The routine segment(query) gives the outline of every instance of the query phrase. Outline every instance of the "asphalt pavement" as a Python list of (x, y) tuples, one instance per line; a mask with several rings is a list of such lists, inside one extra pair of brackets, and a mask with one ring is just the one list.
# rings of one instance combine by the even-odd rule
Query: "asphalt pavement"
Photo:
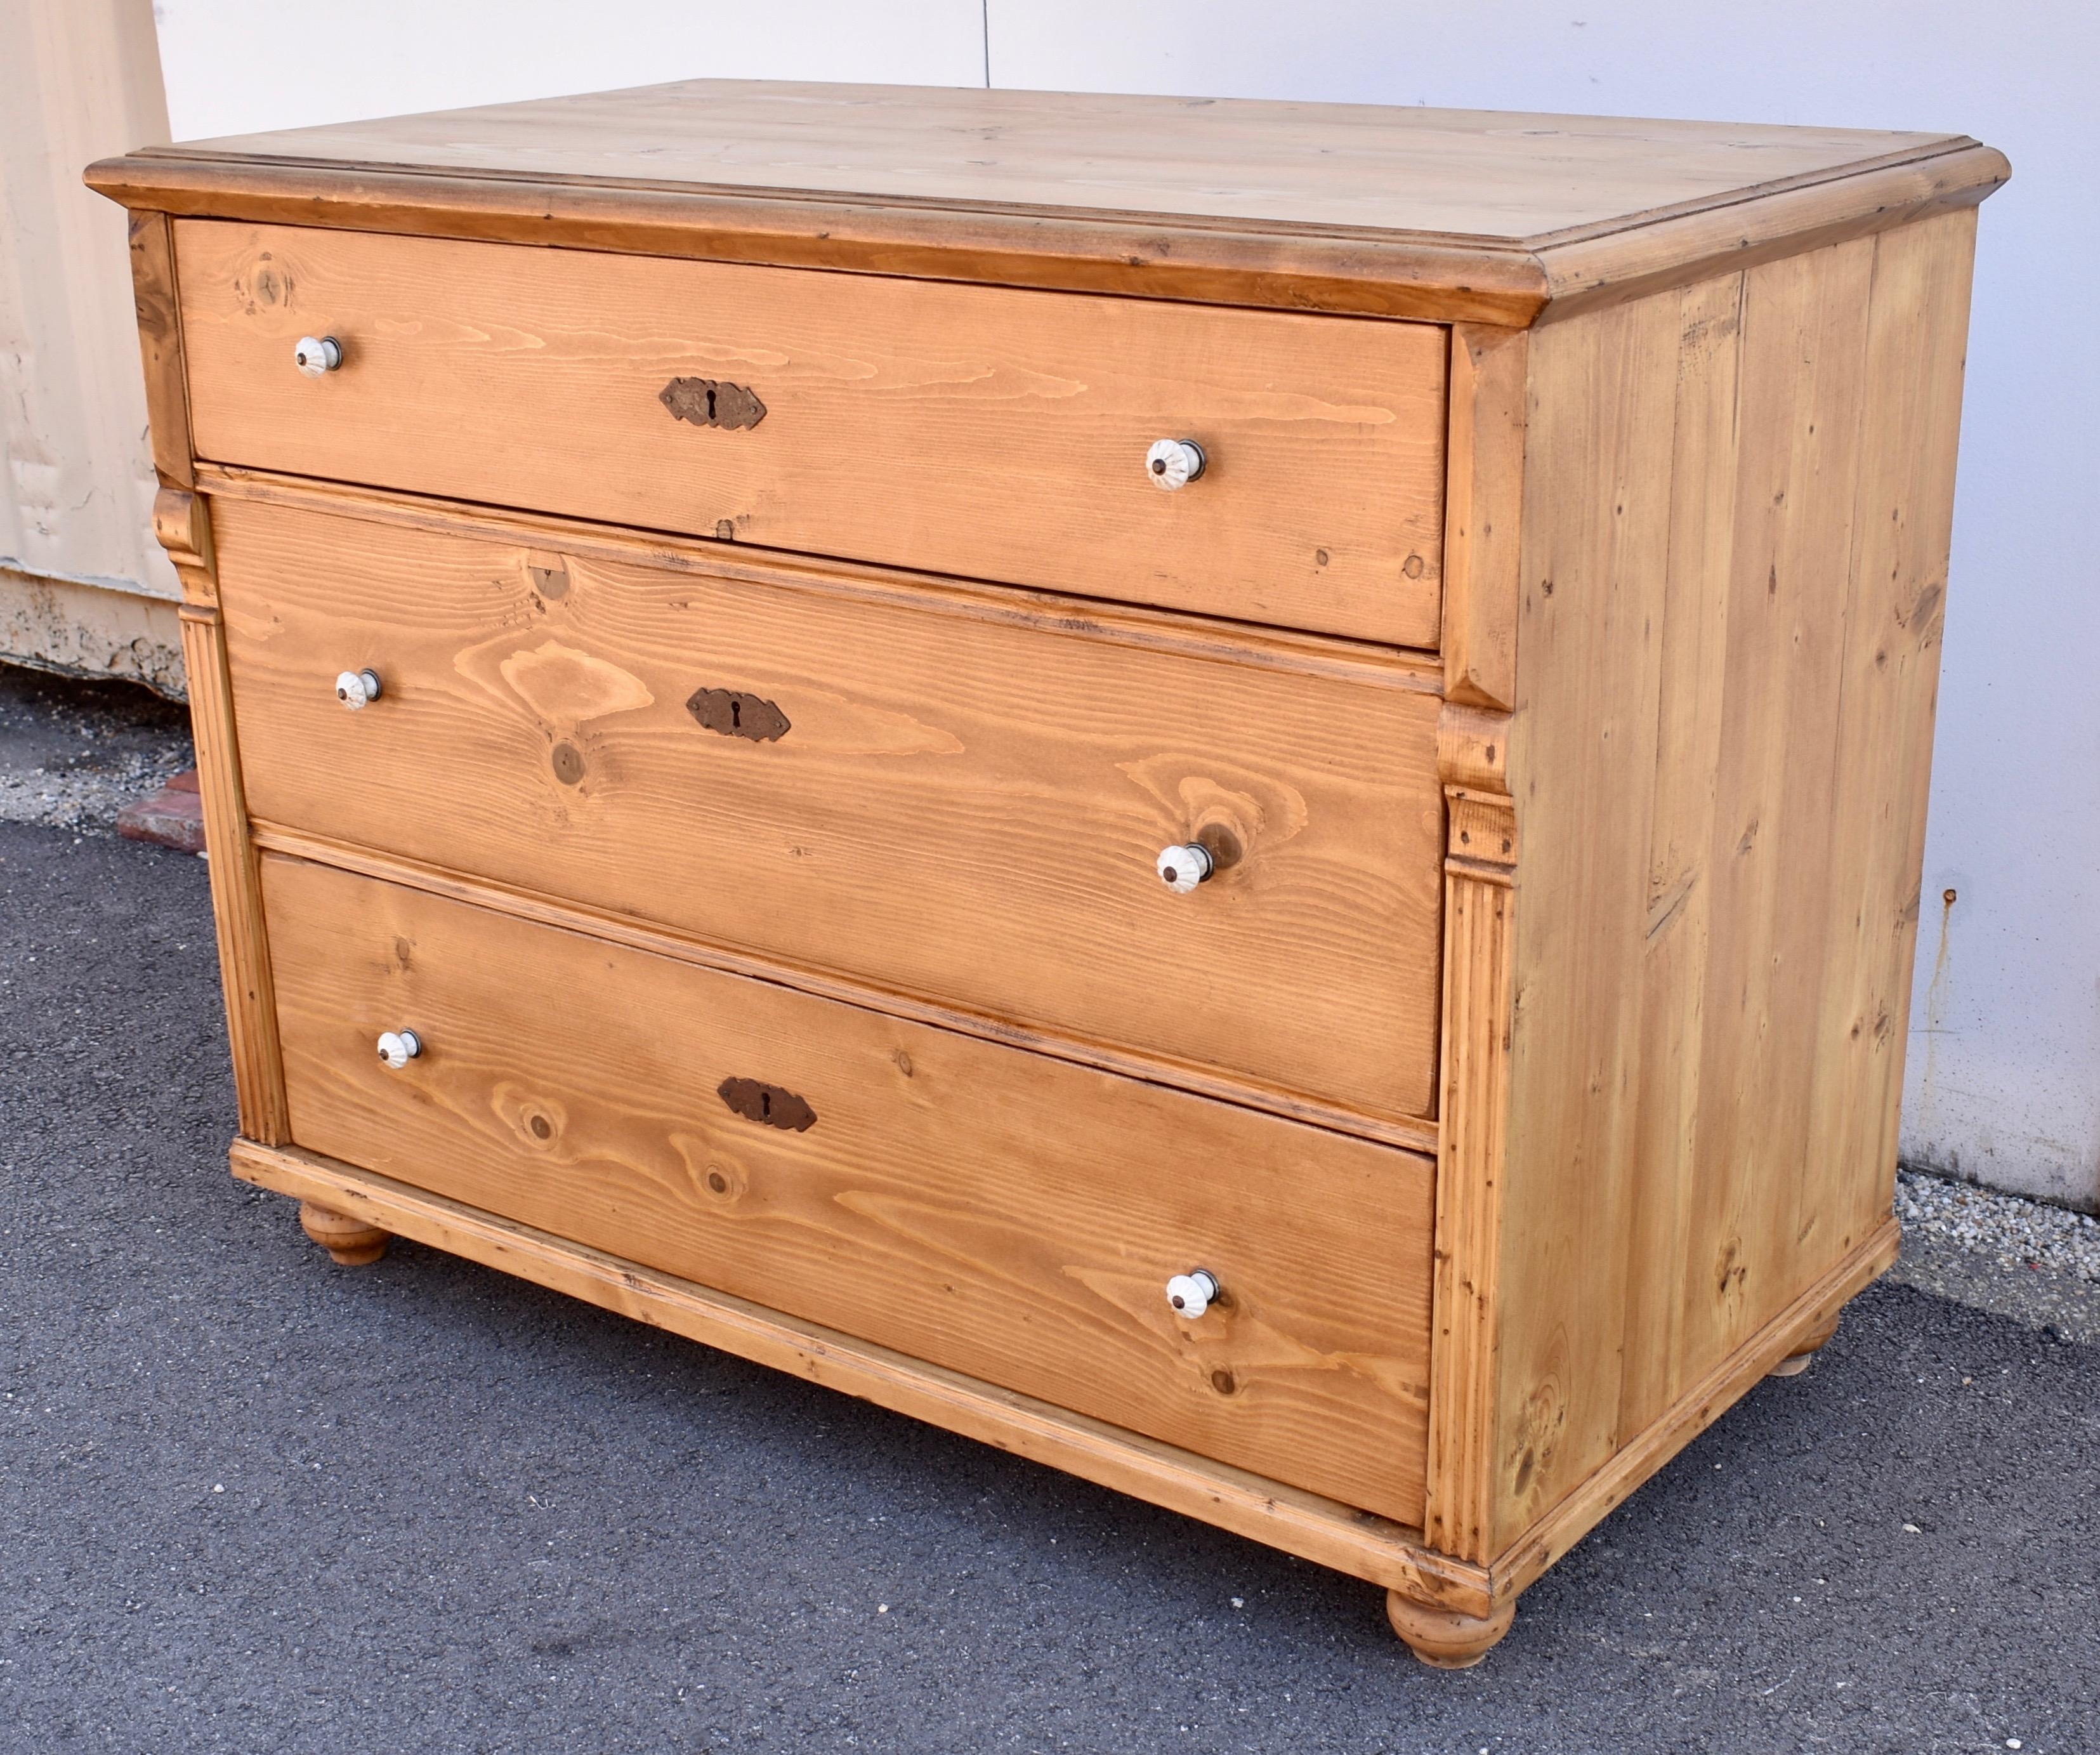
[(1762, 1385), (1523, 1598), (1513, 1632), (1480, 1669), (1456, 1675), (1422, 1669), (1390, 1634), (1372, 1587), (412, 1244), (368, 1269), (337, 1269), (301, 1237), (291, 1203), (232, 1182), (223, 1153), (234, 1125), (204, 861), (89, 832), (0, 823), (0, 1750), (349, 1755), (360, 1752), (1189, 1751), (1893, 1752), (2100, 1749), (2100, 1348), (1899, 1284), (1871, 1289), (1807, 1374)]

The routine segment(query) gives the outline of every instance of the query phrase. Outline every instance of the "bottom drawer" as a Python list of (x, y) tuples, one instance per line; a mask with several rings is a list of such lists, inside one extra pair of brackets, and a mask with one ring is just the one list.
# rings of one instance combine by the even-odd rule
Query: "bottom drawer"
[[(1424, 1468), (1433, 1166), (1413, 1154), (306, 862), (270, 856), (262, 873), (293, 1136), (298, 1144), (528, 1224), (1397, 1519), (1420, 1523)], [(1169, 1307), (1167, 1280), (1200, 1268), (1216, 1276), (1221, 1299), (1194, 1321)], [(395, 1070), (374, 1050), (382, 1032), (413, 1030), (423, 1052)]]

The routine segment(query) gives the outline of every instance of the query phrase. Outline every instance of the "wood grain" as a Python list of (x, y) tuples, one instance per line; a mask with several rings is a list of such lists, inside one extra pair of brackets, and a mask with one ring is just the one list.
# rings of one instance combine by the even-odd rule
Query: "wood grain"
[(1903, 1014), (1915, 933), (1923, 795), (1947, 549), (1973, 214), (1953, 213), (1542, 328), (1533, 334), (1519, 682), (1510, 775), (1524, 839), (1515, 884), (1515, 1004), (1500, 1275), (1511, 1296), (1498, 1331), (1497, 1549), (1615, 1477), (1691, 1391), (1885, 1231), (1891, 1184)]
[(1445, 1670), (1466, 1670), (1482, 1662), (1489, 1649), (1507, 1634), (1515, 1617), (1514, 1599), (1503, 1600), (1487, 1616), (1471, 1616), (1423, 1603), (1404, 1591), (1393, 1590), (1388, 1593), (1388, 1616), (1393, 1629), (1420, 1661), (1431, 1668)]
[(1452, 328), (1445, 553), (1445, 600), (1441, 638), (1447, 699), (1466, 705), (1506, 711), (1514, 703), (1527, 351), (1525, 332), (1460, 324)]
[[(1420, 1519), (1432, 1167), (1408, 1154), (615, 947), (275, 855), (263, 863), (296, 1142), (524, 1224), (1138, 1431), (1410, 1524)], [(801, 1132), (753, 1123), (716, 1095), (725, 1077), (752, 1077), (799, 1093), (818, 1118)], [(1162, 1292), (1167, 1277), (1202, 1265), (1219, 1277), (1226, 1300), (1195, 1324), (1176, 1316)], [(424, 1054), (397, 1074), (372, 1052), (381, 1030), (408, 1026), (423, 1038)]]
[(156, 471), (164, 487), (192, 488), (194, 483), (186, 372), (182, 346), (171, 223), (165, 213), (135, 210), (129, 217), (129, 240), (135, 309), (148, 415), (148, 435)]
[(1608, 1455), (1616, 1443), (1620, 1356), (1611, 1338), (1624, 1298), (1633, 1102), (1609, 1100), (1637, 1075), (1639, 986), (1628, 977), (1644, 928), (1646, 798), (1657, 762), (1657, 647), (1666, 588), (1677, 310), (1674, 298), (1627, 304), (1533, 337), (1517, 711), (1511, 742), (1511, 787), (1524, 843), (1516, 884), (1507, 1156), (1501, 1183), (1500, 1284), (1525, 1290), (1502, 1311), (1493, 1426), (1496, 1491), (1487, 1551), (1496, 1551)]
[(1804, 1343), (1830, 1329), (1846, 1303), (1895, 1263), (1899, 1252), (1900, 1227), (1886, 1216), (1851, 1250), (1811, 1281), (1795, 1299), (1683, 1389), (1672, 1405), (1629, 1440), (1542, 1518), (1498, 1555), (1490, 1569), (1493, 1599), (1504, 1601), (1529, 1586), (1696, 1436), (1708, 1428)]
[(871, 563), (789, 554), (404, 492), (375, 495), (366, 487), (200, 462), (198, 484), (215, 502), (232, 499), (325, 511), (340, 518), (401, 528), (479, 536), (546, 552), (557, 562), (565, 555), (582, 555), (666, 571), (772, 584), (783, 581), (840, 600), (907, 608), (936, 607), (1005, 625), (1060, 631), (1072, 637), (1248, 668), (1330, 677), (1441, 697), (1443, 668), (1438, 655), (1289, 628), (1238, 623), (1024, 588), (982, 584)]
[(1701, 1044), (1705, 1024), (1708, 943), (1716, 889), (1708, 871), (1718, 799), (1715, 783), (1726, 693), (1727, 630), (1737, 504), (1737, 413), (1745, 276), (1736, 275), (1688, 289), (1680, 297), (1668, 547), (1674, 594), (1662, 627), (1652, 818), (1648, 836), (1647, 938), (1641, 963), (1640, 1089), (1626, 1224), (1628, 1324), (1646, 1343), (1624, 1359), (1620, 1429), (1632, 1431), (1670, 1402), (1680, 1385), (1683, 1345), (1683, 1272), (1643, 1272), (1640, 1263), (1683, 1262), (1690, 1244), (1694, 1182), (1683, 1166), (1697, 1162)]
[(249, 832), (219, 611), (210, 605), (186, 601), (179, 611), (222, 979), (241, 1132), (262, 1144), (280, 1144), (289, 1139), (272, 977), (271, 946), (266, 930), (255, 849)]
[(1798, 1172), (1793, 1229), (1800, 1246), (1827, 1247), (1830, 1234), (1858, 1236), (1888, 1211), (1892, 1198), (1911, 1000), (1941, 638), (1948, 589), (1952, 501), (1977, 215), (1959, 212), (1882, 238), (1877, 251), (1864, 373), (1867, 396), (1835, 734), (1839, 752), (1831, 806), (1836, 836), (1822, 901), (1833, 923), (1821, 967), (1809, 1131), (1822, 1158), (1853, 1171), (1834, 1188), (1817, 1180), (1805, 1160)]
[[(743, 263), (1102, 295), (1413, 320), (1467, 320), (1522, 326), (1540, 314), (1548, 287), (1545, 267), (1527, 250), (1406, 235), (1358, 234), (1339, 239), (1285, 226), (1163, 225), (1156, 219), (1046, 210), (1003, 213), (805, 196), (637, 184), (558, 183), (223, 159), (183, 161), (135, 155), (89, 167), (90, 186), (121, 204), (191, 217), (564, 248), (633, 256)], [(1860, 201), (1869, 204), (1886, 174), (1859, 177)]]
[[(1383, 1584), (1394, 1627), (1433, 1661), (1471, 1661), (1508, 1626), (1514, 1596), (1731, 1403), (1826, 1339), (1845, 1301), (1886, 1265), (1977, 205), (2009, 174), (2002, 156), (1964, 137), (1169, 99), (699, 83), (148, 151), (90, 169), (90, 184), (128, 204), (165, 543), (179, 567), (244, 1139), (236, 1171), (307, 1202), (317, 1235), (358, 1257), (398, 1231), (1033, 1456)], [(1211, 470), (1171, 496), (1141, 478), (1145, 448), (1168, 435), (1200, 440)], [(1156, 849), (1198, 837), (1220, 870), (1184, 899), (1150, 875)], [(1196, 1325), (1171, 1312), (1164, 1280), (1201, 1265), (1227, 1294)], [(345, 370), (309, 382), (288, 364), (302, 333), (344, 341)], [(386, 693), (354, 717), (334, 703), (333, 674), (369, 664)], [(430, 1052), (389, 1073), (372, 1039), (407, 1025)]]
[[(1437, 329), (1286, 314), (1168, 308), (1154, 303), (297, 229), (183, 221), (175, 227), (199, 455), (272, 469), (1424, 646), (1435, 645), (1440, 590), (1445, 339)], [(749, 430), (709, 430), (673, 421), (657, 399), (670, 379), (691, 374), (747, 381), (769, 412)], [(1160, 492), (1145, 474), (1145, 450), (1162, 436), (1196, 439), (1211, 459), (1204, 476), (1178, 493)], [(302, 333), (335, 335), (346, 351), (342, 369), (315, 381), (293, 369), (289, 351)]]
[(737, 947), (710, 946), (690, 936), (532, 891), (510, 887), (342, 841), (267, 824), (254, 825), (254, 838), (258, 848), (386, 881), (706, 968), (793, 988), (800, 991), (1118, 1074), (1163, 1085), (1434, 1157), (1438, 1149), (1440, 1127), (1432, 1118), (1400, 1118), (1387, 1121), (1198, 1069), (1164, 1067), (1155, 1059), (1086, 1043), (938, 1004), (877, 992), (862, 983), (793, 968)]
[(133, 208), (240, 218), (1176, 299), (1524, 326), (1546, 311), (1624, 298), (1904, 222), (1947, 203), (1979, 201), (2009, 174), (2003, 157), (1961, 136), (1207, 99), (699, 82), (153, 149), (90, 167), (90, 185)]
[(216, 553), (208, 499), (198, 493), (178, 487), (163, 487), (156, 493), (151, 519), (155, 539), (167, 553), (188, 602), (201, 605), (217, 605)]
[(1425, 1548), (1418, 1530), (793, 1317), (298, 1148), (263, 1148), (242, 1139), (230, 1155), (236, 1176), (299, 1199), (323, 1201), (387, 1231), (518, 1276), (614, 1312), (982, 1441), (1456, 1612), (1483, 1615), (1490, 1611), (1487, 1570)]
[[(1355, 682), (1121, 644), (1046, 618), (1021, 625), (937, 599), (862, 602), (803, 588), (785, 571), (737, 578), (564, 553), (558, 596), (534, 578), (553, 550), (230, 498), (217, 501), (221, 576), (251, 807), (258, 818), (695, 933), (708, 941), (1013, 1024), (1189, 1066), (1388, 1119), (1429, 1111), (1435, 1051), (1438, 898), (1435, 699), (1373, 670)], [(739, 690), (770, 702), (792, 729), (763, 744), (705, 730), (686, 704), (703, 689)], [(1153, 869), (1158, 849), (1204, 836), (1233, 850), (1231, 862), (1192, 896), (1167, 893)], [(368, 665), (385, 680), (382, 699), (352, 715), (333, 698), (335, 674)]]
[(1541, 320), (1556, 320), (1616, 302), (1876, 235), (1935, 217), (1973, 209), (2010, 178), (2010, 168), (2002, 152), (1965, 140), (1941, 151), (1844, 179), (1802, 183), (1751, 200), (1654, 217), (1615, 234), (1599, 227), (1535, 240), (1536, 253), (1548, 281), (1549, 299)]
[(969, 208), (1083, 209), (1193, 218), (1281, 222), (1309, 229), (1365, 228), (1522, 240), (1728, 198), (1943, 148), (1961, 137), (1931, 134), (1260, 100), (697, 80), (643, 88), (192, 143), (156, 156), (257, 158), (562, 181), (660, 182), (695, 187), (831, 192)]
[(1876, 246), (1867, 240), (1751, 271), (1744, 289), (1742, 351), (1736, 405), (1737, 498), (1714, 770), (1715, 814), (1702, 871), (1712, 891), (1694, 1158), (1704, 1169), (1692, 1192), (1681, 1353), (1696, 1361), (1724, 1354), (1794, 1294), (1805, 1265), (1839, 1251), (1820, 1241), (1808, 1253), (1797, 1247), (1793, 1215), (1773, 1196), (1801, 1180), (1870, 1174), (1862, 1164), (1831, 1164), (1810, 1130), (1819, 1045), (1814, 1027), (1836, 922), (1827, 891), (1838, 842), (1863, 826), (1838, 824), (1833, 812), (1849, 557), (1852, 550), (1866, 408), (1865, 346)]
[[(1426, 1539), (1442, 1551), (1476, 1560), (1492, 1559), (1498, 1497), (1495, 1418), (1500, 1325), (1505, 1305), (1522, 1299), (1524, 1289), (1502, 1282), (1503, 1175), (1508, 1147), (1509, 1059), (1515, 1002), (1511, 969), (1516, 822), (1510, 799), (1498, 791), (1446, 784), (1452, 832), (1445, 869), (1444, 993), (1430, 1413), (1424, 1526)], [(1493, 779), (1475, 763), (1447, 762), (1446, 778)], [(1507, 738), (1507, 725), (1489, 721), (1470, 728), (1475, 737)], [(1468, 739), (1447, 734), (1446, 751), (1465, 748)]]
[(322, 1247), (338, 1266), (359, 1267), (372, 1264), (384, 1257), (390, 1243), (390, 1233), (362, 1219), (309, 1201), (302, 1203), (299, 1217), (302, 1228), (311, 1241)]
[(600, 1307), (953, 1431), (1395, 1590), (1410, 1601), (1480, 1619), (1492, 1618), (1655, 1471), (1722, 1414), (1895, 1259), (1898, 1229), (1886, 1223), (1742, 1349), (1691, 1388), (1675, 1407), (1489, 1568), (1458, 1559), (1424, 1543), (1418, 1530), (1385, 1519), (646, 1268), (313, 1153), (236, 1139), (229, 1155), (236, 1177), (302, 1201), (320, 1201), (373, 1227), (535, 1281)]
[(182, 585), (184, 601), (178, 613), (205, 836), (224, 1004), (240, 1127), (250, 1138), (272, 1144), (289, 1139), (267, 938), (247, 809), (218, 598), (216, 549), (208, 501), (196, 492), (170, 225), (165, 215), (140, 212), (131, 216), (130, 246), (153, 457), (161, 486), (152, 507), (152, 527)]

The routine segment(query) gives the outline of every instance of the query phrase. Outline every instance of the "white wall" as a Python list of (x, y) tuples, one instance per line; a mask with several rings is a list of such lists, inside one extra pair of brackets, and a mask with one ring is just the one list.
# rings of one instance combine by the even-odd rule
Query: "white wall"
[(1967, 131), (2009, 152), (2016, 175), (1983, 211), (1904, 1127), (1906, 1156), (2002, 1185), (2100, 1207), (2100, 563), (2085, 526), (2100, 492), (2100, 328), (2089, 307), (2097, 261), (2100, 7), (2092, 0), (2014, 0), (1985, 12), (1954, 0), (1775, 0), (1728, 10), (1671, 0), (1506, 0), (1456, 8), (1444, 0), (1209, 0), (1203, 7), (1141, 7), (1126, 0), (917, 0), (885, 7), (845, 0), (780, 0), (757, 8), (694, 0), (388, 0), (354, 10), (283, 0), (166, 0), (157, 9), (177, 138), (702, 75), (974, 83), (1020, 86), (1324, 99)]
[(177, 140), (706, 77), (982, 86), (985, 82), (983, 0), (359, 0), (349, 6), (317, 0), (156, 0), (171, 126)]

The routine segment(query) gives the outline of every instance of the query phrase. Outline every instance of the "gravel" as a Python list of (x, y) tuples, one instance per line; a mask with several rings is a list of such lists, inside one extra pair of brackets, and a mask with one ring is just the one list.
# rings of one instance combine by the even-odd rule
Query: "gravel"
[(2006, 1269), (2044, 1268), (2100, 1283), (2100, 1222), (2093, 1216), (1916, 1171), (1899, 1171), (1895, 1206), (1907, 1243), (1921, 1237), (1943, 1238), (1992, 1259)]
[(0, 822), (36, 824), (87, 834), (111, 834), (121, 806), (155, 790), (193, 763), (186, 711), (135, 686), (118, 681), (85, 681), (0, 663)]

